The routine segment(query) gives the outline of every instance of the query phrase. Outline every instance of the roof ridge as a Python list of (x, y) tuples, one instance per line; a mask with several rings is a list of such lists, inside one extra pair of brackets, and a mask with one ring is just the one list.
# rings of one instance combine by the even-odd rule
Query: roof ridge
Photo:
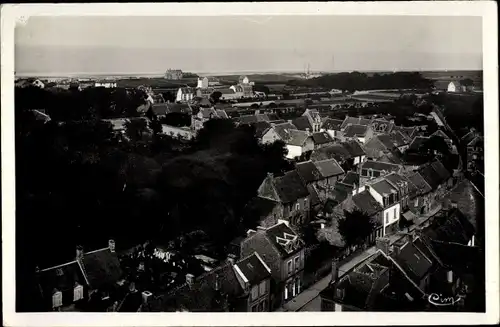
[(58, 265), (47, 268), (41, 269), (40, 272), (48, 271), (53, 269), (60, 268), (64, 266), (70, 265), (71, 264), (77, 262), (77, 260), (73, 260), (73, 261), (68, 262)]

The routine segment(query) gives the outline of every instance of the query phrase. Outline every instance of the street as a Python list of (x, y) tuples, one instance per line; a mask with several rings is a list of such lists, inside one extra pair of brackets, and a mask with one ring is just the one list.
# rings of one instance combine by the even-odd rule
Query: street
[[(321, 311), (321, 301), (319, 296), (320, 292), (327, 288), (332, 278), (331, 273), (317, 282), (309, 288), (305, 290), (292, 300), (284, 305), (283, 307), (275, 311), (279, 312), (316, 311)], [(374, 246), (367, 249), (339, 267), (339, 278), (355, 266), (365, 260), (376, 252), (376, 247)], [(418, 226), (437, 213), (442, 207), (439, 205), (426, 215), (423, 215), (416, 219), (414, 224), (410, 227), (410, 231), (412, 231)], [(405, 236), (405, 232), (400, 232), (388, 236), (392, 244)]]

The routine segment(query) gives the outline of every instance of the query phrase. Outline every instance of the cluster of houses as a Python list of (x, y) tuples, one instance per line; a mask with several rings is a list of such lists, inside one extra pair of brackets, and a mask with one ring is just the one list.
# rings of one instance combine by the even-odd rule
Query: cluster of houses
[(227, 87), (221, 86), (218, 80), (212, 77), (206, 77), (198, 78), (197, 86), (194, 88), (187, 86), (179, 88), (176, 94), (176, 102), (186, 102), (193, 101), (194, 98), (208, 98), (215, 92), (221, 92), (220, 100), (228, 101), (246, 98), (250, 98), (254, 97), (253, 87), (254, 83), (249, 81), (248, 77), (242, 75), (239, 79), (238, 84)]

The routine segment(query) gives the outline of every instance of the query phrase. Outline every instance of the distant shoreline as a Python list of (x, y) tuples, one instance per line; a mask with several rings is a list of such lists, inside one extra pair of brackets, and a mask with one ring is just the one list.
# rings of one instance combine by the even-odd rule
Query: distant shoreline
[[(102, 73), (89, 73), (77, 72), (75, 73), (21, 73), (15, 74), (15, 78), (62, 78), (101, 78), (105, 77), (112, 78), (159, 78), (164, 76), (164, 73), (118, 73), (114, 72)], [(245, 75), (294, 75), (303, 74), (303, 71), (291, 71), (262, 71), (216, 72), (188, 72), (203, 76), (222, 76)], [(464, 70), (401, 70), (397, 71), (383, 70), (360, 71), (360, 73), (383, 73), (406, 72), (432, 73), (457, 72), (480, 72), (483, 70), (476, 69)], [(311, 71), (310, 74), (333, 74), (346, 72), (350, 71)]]

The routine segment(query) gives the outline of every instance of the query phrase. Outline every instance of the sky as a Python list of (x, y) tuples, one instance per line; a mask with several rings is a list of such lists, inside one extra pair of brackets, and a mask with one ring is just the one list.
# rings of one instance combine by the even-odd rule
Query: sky
[(313, 71), (433, 70), (453, 70), (482, 69), (482, 23), (480, 17), (391, 16), (208, 16), (118, 17), (88, 16), (84, 17), (42, 16), (30, 17), (26, 24), (17, 26), (15, 32), (15, 68), (17, 74), (109, 74), (161, 74), (168, 68), (178, 68), (184, 71), (221, 73), (226, 72), (249, 72), (304, 71), (307, 62)]

